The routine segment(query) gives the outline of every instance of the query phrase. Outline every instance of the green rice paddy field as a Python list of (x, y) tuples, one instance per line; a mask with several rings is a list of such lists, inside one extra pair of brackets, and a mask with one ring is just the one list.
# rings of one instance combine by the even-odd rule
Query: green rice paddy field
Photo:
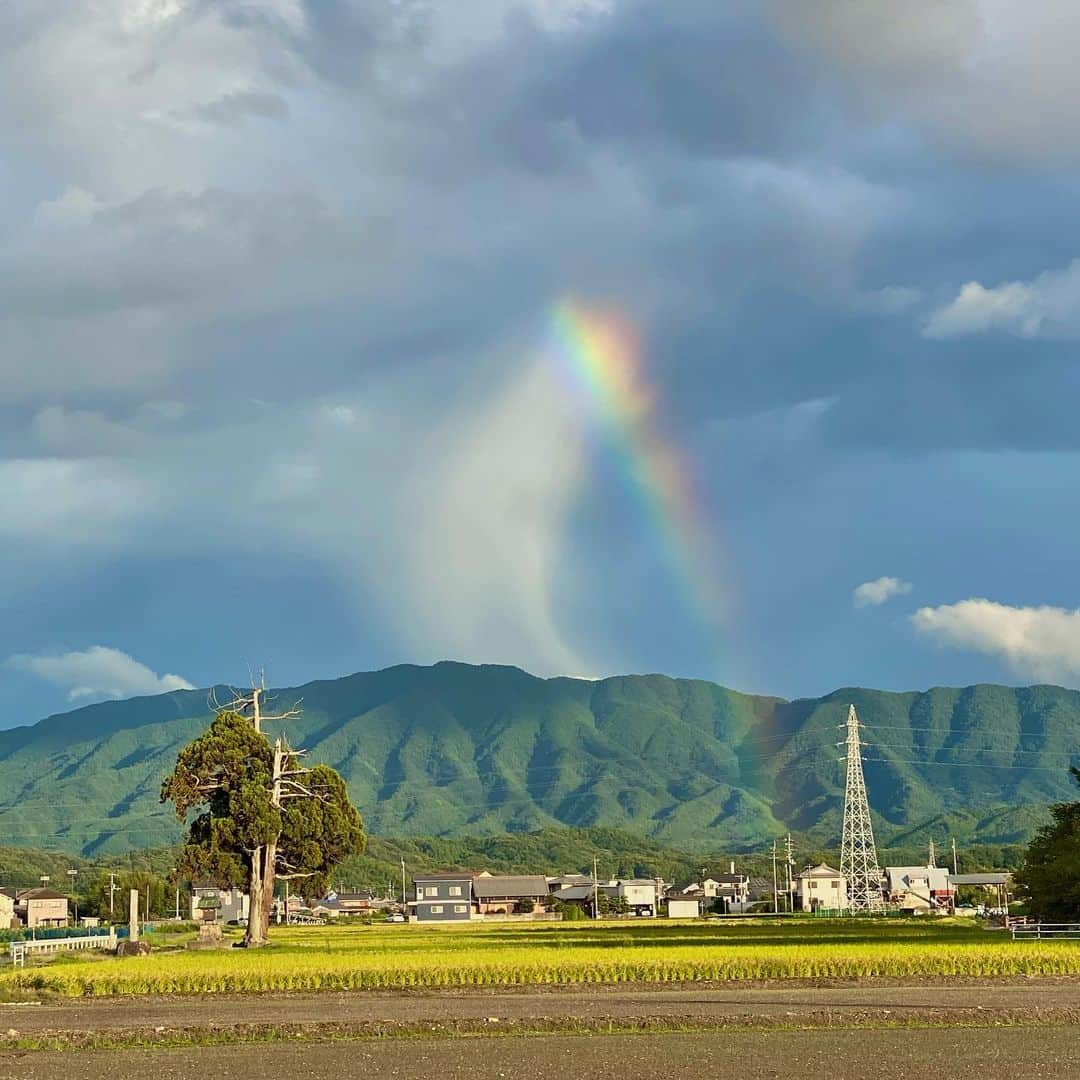
[(0, 974), (0, 994), (40, 991), (76, 996), (467, 987), (506, 987), (597, 984), (657, 984), (724, 980), (996, 977), (1080, 975), (1080, 942), (1013, 941), (1003, 932), (987, 931), (962, 921), (868, 920), (793, 920), (752, 924), (734, 922), (484, 925), (433, 927), (392, 925), (271, 928), (271, 945), (261, 950), (188, 951), (175, 947), (156, 948), (151, 956), (129, 958), (68, 956)]

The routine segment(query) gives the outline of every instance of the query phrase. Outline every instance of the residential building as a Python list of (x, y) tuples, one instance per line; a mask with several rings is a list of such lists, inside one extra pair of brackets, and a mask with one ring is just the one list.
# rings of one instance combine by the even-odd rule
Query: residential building
[(771, 902), (773, 898), (773, 882), (771, 877), (759, 876), (751, 876), (748, 881), (748, 900), (751, 905), (764, 901)]
[(631, 914), (641, 916), (654, 917), (658, 914), (660, 898), (664, 895), (664, 883), (658, 879), (628, 879), (616, 881), (614, 895), (618, 898), (624, 900)]
[(700, 896), (692, 895), (687, 895), (685, 891), (674, 891), (668, 893), (666, 897), (667, 917), (672, 918), (699, 918), (702, 912), (702, 902)]
[(13, 912), (27, 928), (67, 927), (69, 921), (68, 898), (64, 895), (47, 888), (34, 888), (17, 892)]
[(336, 914), (363, 914), (372, 911), (374, 907), (373, 894), (367, 891), (345, 890), (331, 890), (321, 902), (331, 901), (336, 903)]
[(418, 922), (450, 921), (466, 921), (470, 918), (473, 898), (473, 874), (461, 872), (448, 873), (437, 873), (414, 877), (415, 900), (409, 903)]
[(15, 905), (16, 895), (15, 890), (4, 889), (0, 889), (0, 929), (5, 929), (12, 928), (17, 925), (15, 914)]
[(552, 900), (557, 900), (565, 904), (572, 904), (580, 907), (591, 917), (595, 916), (594, 901), (602, 895), (610, 899), (615, 897), (616, 886), (609, 884), (594, 884), (589, 878), (586, 883), (569, 885), (552, 893)]
[(524, 909), (544, 911), (550, 900), (547, 878), (540, 876), (516, 875), (493, 875), (485, 871), (472, 878), (472, 896), (475, 909), (478, 915), (500, 914), (507, 915), (522, 913)]
[[(591, 887), (593, 883), (593, 879), (591, 875), (572, 873), (547, 877), (548, 891), (553, 894), (565, 888), (587, 885)], [(609, 881), (601, 884), (610, 884)]]
[(953, 903), (953, 890), (949, 880), (949, 871), (946, 867), (923, 866), (885, 867), (885, 883), (886, 898), (889, 904), (913, 913), (951, 910)]
[(795, 878), (797, 906), (804, 912), (812, 912), (820, 910), (842, 910), (848, 908), (847, 878), (838, 871), (823, 863), (813, 867), (809, 867)]
[(214, 906), (218, 913), (217, 918), (221, 923), (244, 922), (249, 918), (250, 896), (240, 888), (228, 889), (205, 883), (193, 883), (190, 900), (190, 918), (195, 921), (204, 921), (203, 910)]

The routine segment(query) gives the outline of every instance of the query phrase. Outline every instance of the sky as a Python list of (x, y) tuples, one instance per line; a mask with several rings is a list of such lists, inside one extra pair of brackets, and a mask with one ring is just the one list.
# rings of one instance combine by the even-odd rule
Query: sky
[(272, 686), (439, 658), (517, 665), (541, 675), (660, 672), (795, 698), (852, 684), (902, 690), (985, 681), (1080, 683), (1080, 576), (1077, 571), (1080, 344), (1080, 65), (1080, 7), (1060, 0), (911, 0), (901, 7), (838, 0), (139, 0), (10, 0), (0, 7), (0, 728), (97, 700), (248, 679), (262, 669)]

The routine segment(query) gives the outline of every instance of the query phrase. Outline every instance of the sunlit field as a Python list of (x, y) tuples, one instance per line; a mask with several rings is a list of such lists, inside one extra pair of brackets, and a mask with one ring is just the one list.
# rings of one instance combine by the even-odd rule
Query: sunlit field
[(271, 928), (272, 944), (263, 950), (188, 951), (161, 947), (147, 958), (67, 958), (0, 975), (0, 990), (39, 990), (74, 996), (250, 992), (661, 983), (799, 978), (924, 977), (942, 978), (1080, 974), (1080, 942), (1014, 942), (1002, 932), (988, 932), (964, 923), (879, 920), (810, 920), (761, 924), (683, 923), (468, 925), (463, 927), (355, 926)]

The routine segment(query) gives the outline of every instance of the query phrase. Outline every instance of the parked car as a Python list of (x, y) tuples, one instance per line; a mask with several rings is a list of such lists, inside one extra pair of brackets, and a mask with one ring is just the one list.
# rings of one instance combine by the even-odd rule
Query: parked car
[(403, 923), (407, 921), (404, 915), (399, 913), (392, 913), (386, 917), (386, 922), (397, 923)]

